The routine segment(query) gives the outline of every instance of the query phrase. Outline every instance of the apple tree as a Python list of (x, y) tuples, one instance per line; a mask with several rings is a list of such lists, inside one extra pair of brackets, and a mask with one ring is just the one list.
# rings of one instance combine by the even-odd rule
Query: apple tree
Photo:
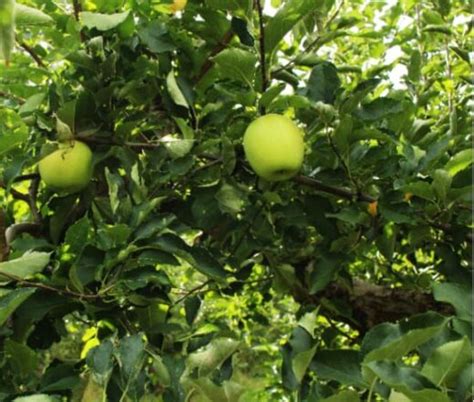
[(468, 2), (461, 0), (188, 0), (0, 0), (0, 397), (0, 401), (161, 401), (170, 402), (361, 401), (464, 402), (472, 399), (472, 108), (473, 102), (470, 45), (473, 23)]

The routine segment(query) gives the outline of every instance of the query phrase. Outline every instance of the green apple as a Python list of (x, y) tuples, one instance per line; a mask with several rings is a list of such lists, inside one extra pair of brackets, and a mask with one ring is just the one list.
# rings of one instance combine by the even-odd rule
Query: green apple
[(72, 193), (79, 191), (87, 186), (92, 176), (92, 153), (89, 147), (85, 143), (78, 141), (60, 143), (59, 149), (44, 157), (39, 163), (39, 172), (42, 179), (46, 185), (58, 191)]
[(171, 4), (171, 8), (173, 12), (177, 12), (182, 10), (186, 7), (187, 1), (188, 0), (174, 0), (172, 6)]
[(244, 135), (243, 144), (246, 157), (252, 168), (259, 176), (269, 181), (276, 181), (287, 180), (296, 174), (300, 169), (302, 165), (304, 156), (304, 144), (303, 133), (292, 120), (284, 116), (276, 114), (268, 114), (257, 119), (249, 125)]

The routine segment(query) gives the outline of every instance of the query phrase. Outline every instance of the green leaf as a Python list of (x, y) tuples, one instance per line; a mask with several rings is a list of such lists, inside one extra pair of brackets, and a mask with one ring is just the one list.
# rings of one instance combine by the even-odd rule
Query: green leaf
[(439, 386), (443, 384), (449, 387), (453, 387), (456, 385), (457, 379), (463, 368), (467, 366), (472, 359), (471, 354), (471, 344), (468, 338), (466, 337), (459, 340), (446, 343), (435, 349), (422, 368), (421, 373), (435, 384)]
[(106, 14), (87, 12), (81, 12), (81, 19), (82, 25), (88, 28), (94, 28), (100, 31), (106, 31), (115, 28), (126, 20), (129, 14), (129, 11), (124, 11), (126, 12), (111, 14)]
[(185, 310), (186, 322), (191, 326), (194, 321), (199, 311), (201, 304), (201, 300), (199, 296), (194, 296), (192, 297), (188, 297), (185, 301)]
[(23, 279), (40, 272), (46, 267), (50, 260), (50, 254), (45, 252), (27, 252), (22, 256), (13, 260), (0, 263), (0, 283), (10, 280), (6, 277), (1, 275), (2, 272)]
[(4, 324), (10, 315), (26, 300), (36, 291), (36, 289), (30, 288), (19, 288), (12, 291), (5, 295), (0, 297), (0, 327)]
[(138, 31), (138, 34), (142, 43), (146, 45), (151, 52), (158, 54), (169, 52), (176, 48), (172, 42), (168, 34), (168, 30), (165, 24), (157, 20), (152, 22), (148, 25)]
[(15, 15), (15, 23), (20, 26), (37, 25), (42, 25), (51, 24), (55, 22), (50, 16), (39, 10), (35, 8), (30, 7), (20, 4), (16, 4)]
[(75, 254), (79, 254), (84, 248), (87, 244), (88, 239), (90, 230), (90, 223), (89, 219), (85, 216), (77, 221), (67, 229), (65, 237), (65, 243), (69, 244), (69, 251)]
[(39, 93), (29, 97), (25, 102), (19, 109), (18, 111), (20, 115), (24, 115), (35, 111), (38, 109), (45, 98), (46, 94), (44, 93)]
[(98, 346), (90, 350), (86, 357), (86, 361), (87, 365), (91, 370), (95, 378), (100, 385), (106, 385), (113, 369), (113, 343), (109, 340), (105, 340)]
[(408, 67), (408, 78), (413, 82), (417, 82), (420, 80), (421, 76), (421, 68), (422, 58), (421, 54), (419, 50), (415, 48), (415, 49), (412, 50)]
[(413, 349), (429, 340), (440, 331), (448, 323), (448, 318), (430, 312), (424, 314), (413, 316), (409, 319), (398, 324), (383, 323), (371, 329), (364, 338), (361, 350), (365, 354), (364, 361), (365, 363), (377, 360), (396, 360), (404, 356)]
[(14, 341), (10, 339), (6, 339), (4, 345), (4, 350), (5, 356), (11, 368), (15, 374), (23, 378), (27, 377), (34, 375), (38, 367), (39, 361), (37, 354), (33, 350), (27, 346)]
[(216, 278), (226, 278), (226, 273), (218, 261), (205, 249), (197, 247), (190, 247), (178, 236), (170, 234), (165, 234), (157, 239), (155, 245), (162, 250), (176, 255), (184, 259), (196, 269), (208, 276)]
[(271, 55), (279, 43), (292, 28), (312, 11), (317, 10), (323, 5), (323, 0), (287, 0), (285, 4), (271, 20), (266, 24), (265, 31), (265, 52)]
[(192, 150), (195, 141), (194, 136), (194, 130), (188, 125), (184, 119), (179, 118), (174, 118), (184, 138), (179, 138), (174, 135), (168, 135), (162, 138), (162, 140), (167, 150), (172, 158), (180, 158), (188, 154)]
[(335, 65), (329, 62), (324, 62), (315, 66), (312, 70), (307, 85), (306, 96), (313, 101), (316, 102), (320, 101), (329, 104), (333, 104), (335, 100), (337, 90), (338, 90), (341, 84)]
[(442, 203), (445, 203), (447, 195), (449, 191), (451, 186), (452, 178), (446, 170), (442, 169), (438, 169), (433, 173), (433, 178), (432, 187), (438, 198)]
[(276, 97), (285, 89), (286, 85), (282, 83), (280, 83), (270, 88), (264, 93), (260, 99), (259, 103), (261, 107), (267, 108)]
[(436, 301), (449, 303), (454, 306), (457, 316), (461, 319), (468, 321), (472, 321), (472, 312), (471, 307), (473, 304), (473, 294), (472, 289), (468, 284), (448, 283), (436, 283), (433, 287), (433, 294)]
[(335, 277), (338, 271), (342, 268), (341, 259), (338, 255), (332, 254), (326, 254), (319, 259), (315, 261), (314, 270), (311, 274), (309, 283), (311, 288), (309, 290), (310, 294), (314, 294), (325, 288)]
[(350, 390), (346, 390), (339, 393), (328, 398), (326, 398), (319, 401), (321, 402), (360, 402), (360, 398), (357, 392), (355, 391)]
[(403, 107), (402, 102), (396, 99), (386, 97), (382, 97), (376, 99), (369, 103), (363, 105), (360, 109), (356, 111), (356, 115), (361, 119), (365, 121), (377, 121), (396, 114), (403, 112)]
[(231, 184), (224, 183), (220, 188), (215, 195), (215, 197), (219, 203), (219, 206), (223, 212), (226, 212), (230, 214), (235, 215), (242, 211), (244, 207), (247, 202), (247, 198), (245, 193), (240, 189), (235, 186), (229, 185)]
[(128, 336), (121, 339), (116, 355), (120, 363), (122, 373), (128, 382), (134, 379), (140, 372), (145, 359), (145, 344), (143, 340), (143, 335), (137, 333), (136, 335)]
[(453, 177), (459, 172), (465, 169), (469, 166), (474, 162), (474, 150), (470, 149), (465, 150), (461, 151), (453, 156), (451, 158), (445, 166), (445, 170)]
[(72, 129), (74, 129), (74, 127), (71, 128), (69, 125), (62, 121), (57, 117), (56, 120), (56, 137), (59, 142), (62, 142), (71, 141), (74, 139), (74, 135)]
[[(0, 156), (1, 156), (18, 147), (28, 140), (28, 127), (23, 122), (18, 114), (14, 111), (0, 108)], [(0, 50), (0, 57), (1, 55), (1, 48)]]
[(450, 402), (449, 397), (440, 391), (436, 390), (434, 385), (428, 379), (422, 375), (415, 369), (407, 367), (398, 366), (396, 363), (387, 361), (372, 361), (365, 366), (374, 373), (383, 383), (407, 396), (412, 400), (418, 402)]
[(189, 106), (187, 101), (180, 88), (179, 87), (175, 77), (174, 72), (172, 69), (167, 76), (166, 81), (168, 91), (170, 95), (173, 100), (177, 105), (182, 106), (188, 109), (189, 109)]
[(242, 49), (233, 48), (231, 49), (225, 49), (217, 55), (212, 58), (221, 78), (227, 78), (240, 81), (248, 84), (249, 88), (252, 88), (252, 84), (256, 71), (257, 56), (253, 53)]
[(465, 402), (468, 395), (473, 396), (473, 377), (472, 373), (474, 372), (474, 363), (465, 367), (463, 371), (460, 374), (457, 382), (456, 391), (456, 402)]
[(365, 387), (366, 385), (362, 377), (361, 370), (361, 357), (359, 352), (354, 350), (320, 350), (314, 357), (310, 367), (316, 374), (320, 378), (326, 380), (332, 380), (344, 385), (351, 385), (359, 387)]
[(341, 105), (341, 113), (352, 113), (354, 110), (367, 95), (372, 91), (380, 84), (381, 80), (376, 78), (373, 78), (368, 80), (360, 82), (353, 91), (346, 96)]
[(236, 340), (228, 338), (216, 338), (202, 351), (190, 354), (188, 358), (187, 371), (197, 370), (197, 377), (203, 377), (207, 376), (212, 372), (219, 367), (232, 355), (237, 351), (240, 345), (240, 342)]
[(337, 148), (342, 155), (346, 155), (349, 149), (349, 139), (351, 135), (353, 127), (353, 121), (351, 116), (347, 115), (343, 115), (340, 119), (340, 121), (334, 132), (334, 142)]
[(415, 196), (431, 201), (434, 199), (434, 194), (433, 187), (430, 183), (422, 181), (417, 181), (404, 186), (403, 189), (404, 193), (411, 193)]

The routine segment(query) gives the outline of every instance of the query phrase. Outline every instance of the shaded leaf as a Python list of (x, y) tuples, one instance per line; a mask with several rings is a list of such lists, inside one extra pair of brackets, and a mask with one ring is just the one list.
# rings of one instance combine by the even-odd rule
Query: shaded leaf
[(444, 384), (451, 388), (456, 385), (457, 379), (464, 367), (466, 367), (471, 360), (471, 344), (468, 338), (465, 337), (459, 340), (446, 343), (434, 350), (434, 351), (424, 365), (421, 371), (423, 375), (431, 380), (434, 384), (439, 385)]
[(0, 297), (0, 327), (4, 324), (11, 314), (27, 299), (36, 291), (36, 289), (30, 288), (19, 288), (11, 291), (5, 295)]
[(129, 14), (129, 10), (121, 13), (109, 14), (94, 13), (85, 11), (81, 13), (81, 20), (82, 24), (88, 28), (94, 28), (100, 31), (106, 31), (115, 28), (126, 20)]
[(6, 277), (1, 275), (2, 273), (13, 275), (16, 277), (23, 279), (40, 272), (46, 267), (50, 260), (50, 253), (33, 251), (25, 253), (24, 255), (16, 259), (0, 263), (0, 283), (10, 280)]

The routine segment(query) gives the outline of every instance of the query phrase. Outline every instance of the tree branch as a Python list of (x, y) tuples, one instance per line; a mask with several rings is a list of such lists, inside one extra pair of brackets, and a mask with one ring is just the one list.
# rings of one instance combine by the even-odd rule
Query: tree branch
[(10, 280), (15, 282), (17, 284), (22, 286), (38, 288), (44, 290), (76, 298), (85, 299), (97, 299), (101, 297), (101, 295), (95, 294), (84, 294), (75, 292), (65, 289), (61, 289), (40, 283), (27, 280), (21, 278), (11, 274), (0, 271), (0, 277), (4, 277)]
[(9, 251), (8, 245), (6, 237), (6, 216), (4, 208), (0, 208), (0, 262), (6, 260), (8, 255)]
[(206, 60), (202, 66), (199, 72), (196, 77), (196, 83), (200, 81), (204, 77), (214, 64), (211, 59), (219, 53), (225, 49), (232, 39), (235, 33), (231, 30), (229, 30), (222, 39), (211, 52)]
[(27, 223), (20, 223), (14, 224), (10, 226), (5, 230), (4, 234), (6, 242), (7, 248), (7, 253), (9, 252), (11, 244), (20, 234), (24, 233), (28, 233), (34, 236), (38, 236), (41, 232), (41, 225), (38, 223), (25, 222)]
[[(82, 12), (82, 8), (81, 4), (79, 0), (72, 0), (73, 6), (75, 20), (79, 22), (80, 20), (80, 13)], [(84, 32), (81, 29), (80, 34), (81, 43), (82, 42), (86, 41), (85, 40)]]
[[(256, 7), (258, 15), (259, 21), (259, 26), (260, 32), (259, 36), (260, 54), (261, 73), (262, 79), (262, 93), (266, 92), (268, 85), (268, 79), (266, 62), (265, 35), (265, 29), (263, 17), (263, 10), (261, 0), (255, 0)], [(260, 113), (265, 115), (265, 108), (261, 107)]]
[(11, 99), (19, 103), (19, 104), (23, 104), (25, 101), (25, 99), (16, 95), (7, 92), (1, 91), (0, 92), (0, 97), (7, 99)]
[(34, 60), (39, 67), (43, 68), (47, 67), (39, 56), (34, 50), (33, 48), (32, 48), (24, 42), (19, 42), (20, 47), (24, 49)]
[(40, 181), (40, 177), (36, 177), (31, 180), (28, 196), (28, 202), (33, 219), (35, 223), (39, 224), (42, 222), (42, 218), (38, 208), (37, 205), (37, 195), (39, 187)]
[(346, 199), (359, 201), (366, 202), (373, 202), (377, 200), (368, 194), (360, 193), (355, 193), (349, 190), (341, 188), (330, 186), (323, 183), (318, 180), (305, 176), (299, 175), (294, 178), (293, 181), (306, 186), (311, 187), (319, 191), (330, 194), (338, 196)]

